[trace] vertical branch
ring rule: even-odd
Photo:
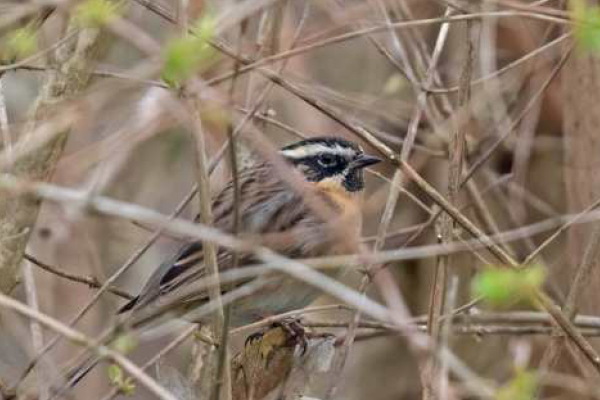
[[[233,303],[229,301],[224,307],[223,314],[222,329],[222,335],[217,360],[216,381],[211,396],[211,400],[219,400],[222,395],[225,400],[232,400],[232,389],[231,370],[229,342],[229,329]],[[233,235],[237,235],[240,230],[240,212],[239,207],[240,201],[237,153],[238,145],[232,124],[230,122],[227,126],[228,146],[233,186],[233,224],[231,231]],[[237,79],[240,63],[236,59],[234,69],[234,73],[229,90],[228,99],[229,107],[232,109],[235,102],[235,91],[237,84]],[[238,40],[238,53],[241,52],[241,48],[248,21],[242,20],[240,26]],[[239,262],[239,253],[232,249],[232,269],[237,269]],[[225,383],[225,391],[223,392],[223,383]]]
[[[600,62],[595,53],[586,51],[571,52],[571,46],[564,46],[562,60],[567,60],[562,75],[564,159],[564,175],[567,210],[572,213],[590,209],[588,205],[593,204],[600,194],[600,178],[598,174],[600,143],[597,139],[597,132],[600,121],[599,114],[590,109],[589,104],[598,104],[600,87],[598,79],[600,75]],[[600,239],[600,225],[591,224],[572,227],[569,231],[567,247],[567,264],[551,272],[556,275],[556,282],[571,282],[563,310],[571,321],[578,311],[587,312],[596,312],[599,298],[597,290],[588,290],[599,286],[600,280],[598,269],[598,251]],[[545,350],[540,363],[540,370],[544,372],[553,368],[573,368],[569,362],[561,357],[564,341],[556,336]]]
[[[73,97],[88,86],[92,70],[91,66],[96,58],[100,34],[100,30],[95,28],[82,29],[74,46],[64,45],[56,50],[55,57],[51,57],[52,66],[46,72],[47,76],[46,80],[31,113],[31,117],[22,140],[27,140],[28,136],[38,125],[42,124],[46,116],[50,115],[55,105]],[[40,204],[39,199],[3,196],[0,199],[0,235],[3,239],[0,243],[0,293],[10,293],[18,283],[18,269],[27,243],[38,214]],[[61,155],[69,133],[65,131],[35,151],[15,161],[13,171],[19,177],[36,181],[49,179]]]
[[[215,244],[203,240],[204,266],[216,284],[208,289],[210,300],[216,305],[212,325],[213,341],[219,345],[217,350],[211,345],[206,353],[198,352],[192,365],[202,368],[201,379],[199,383],[202,397],[218,400],[224,383],[226,400],[231,399],[227,344],[228,332],[228,319],[224,309],[221,293],[217,255],[218,250]],[[195,94],[188,94],[185,99],[192,119],[194,136],[196,147],[196,176],[200,206],[199,221],[209,226],[213,226],[213,219],[210,186],[210,168],[207,155],[206,140],[202,124],[200,97]],[[179,0],[178,5],[178,11],[177,22],[183,36],[189,33],[190,0]]]
[[[213,225],[213,216],[212,211],[207,157],[206,140],[202,125],[200,109],[200,101],[195,97],[188,97],[186,100],[191,117],[192,116],[194,135],[196,147],[197,180],[199,199],[200,197],[200,208],[199,219],[202,224],[209,226]],[[208,274],[215,283],[208,288],[210,300],[215,304],[215,309],[212,327],[215,343],[221,343],[223,336],[228,333],[222,331],[225,319],[221,294],[221,286],[219,280],[219,274],[217,258],[217,249],[213,242],[203,241],[203,245],[204,265],[208,272]],[[211,391],[210,383],[215,383],[213,374],[217,371],[212,364],[213,360],[205,359],[205,363],[209,363],[209,365],[205,365],[203,374],[206,379],[202,380],[202,389],[206,390],[205,395],[208,395]],[[214,358],[213,353],[209,357]]]
[[[39,308],[36,285],[31,262],[26,261],[23,266],[23,273],[27,303],[34,311],[39,312]],[[37,354],[43,347],[43,336],[41,327],[38,321],[31,319],[30,322],[30,326],[33,348]],[[43,363],[37,367],[38,378],[37,380],[39,393],[38,397],[40,400],[44,400],[48,399],[49,393],[46,384],[46,380],[48,376],[45,369],[46,365]]]
[[[382,217],[379,225],[376,239],[373,250],[375,252],[379,251],[382,247],[384,243],[388,229],[395,211],[403,183],[403,175],[401,169],[396,169],[390,185],[390,189]],[[334,374],[338,379],[334,379],[327,395],[326,399],[332,398],[335,392],[336,386],[335,382],[338,381],[347,359],[350,347],[352,346],[356,334],[356,330],[360,321],[361,313],[356,310],[348,329],[348,333],[340,350],[336,360],[337,363],[334,368]],[[400,155],[400,159],[406,162],[409,158],[412,145],[416,136],[418,125],[427,106],[427,91],[423,91],[418,95],[417,109],[411,121],[410,127]],[[428,70],[426,76],[426,87],[433,82],[435,69],[448,36],[449,24],[442,24],[440,28]],[[372,278],[371,274],[373,265],[367,266],[367,272],[361,281],[358,291],[364,296],[368,286]],[[448,9],[445,14],[448,15]]]
[[[450,390],[448,376],[449,364],[446,352],[441,353],[440,371],[439,378],[440,382],[439,389],[439,395],[440,399],[449,399]],[[445,315],[451,315],[456,305],[457,294],[458,290],[459,280],[457,275],[453,275],[450,281],[445,301],[444,312]],[[451,333],[452,318],[448,318],[441,328],[440,339],[441,344],[440,348],[447,349]]]
[[[6,102],[4,94],[4,79],[5,75],[0,72],[0,135],[2,142],[2,149],[10,155],[12,154],[12,139],[10,133]]]
[[[578,306],[580,298],[591,278],[593,270],[598,267],[598,261],[600,250],[600,225],[596,224],[593,228],[584,251],[583,257],[577,269],[562,309],[566,315],[570,320],[574,320],[578,310]],[[558,336],[559,331],[555,329],[555,334],[543,354],[540,363],[540,370],[543,372],[549,372],[555,365],[559,359],[563,348],[566,342],[564,337]]]
[[[217,373],[215,385],[212,396],[212,400],[218,400],[222,393],[225,400],[232,400],[230,356],[229,342],[228,340],[229,336],[230,316],[235,303],[229,302],[225,305],[222,329],[222,338],[220,345],[218,356]],[[237,235],[240,230],[239,199],[239,187],[237,155],[237,143],[233,134],[233,130],[232,126],[227,126],[228,133],[230,160],[234,191],[234,213],[232,234]],[[232,268],[237,268],[239,263],[239,254],[233,249],[233,257]],[[222,391],[224,385],[224,393]]]
[[[438,256],[436,263],[428,310],[427,327],[427,333],[431,336],[433,343],[437,344],[439,339],[442,328],[442,317],[444,306],[444,301],[446,290],[447,275],[450,262],[450,256]],[[434,387],[437,382],[446,380],[440,375],[440,366],[438,360],[432,356],[424,367],[422,372],[423,400],[432,400],[437,398],[440,393],[440,387]],[[438,242],[442,245],[451,242],[453,226],[452,221],[448,215],[443,213],[435,225]],[[449,234],[450,240],[447,239]]]
[[[444,300],[446,296],[446,286],[449,269],[451,270],[454,256],[439,256],[435,269],[433,285],[428,315],[428,333],[432,336],[433,343],[438,344],[441,338],[442,326],[441,318],[444,308]],[[448,197],[449,202],[454,206],[458,205],[458,197],[463,166],[465,143],[465,128],[461,126],[455,126],[450,136],[449,148]],[[470,84],[472,73],[474,46],[471,39],[472,22],[467,22],[465,28],[466,34],[464,63],[459,82],[460,88],[458,96],[458,108],[467,108],[470,94]],[[440,398],[440,387],[432,386],[438,382],[445,382],[446,378],[442,376],[440,366],[436,358],[431,357],[423,372],[423,399],[427,400]],[[455,223],[449,214],[443,213],[435,226],[438,233],[438,238],[443,246],[453,242],[454,238]]]

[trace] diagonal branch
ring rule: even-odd
[[[162,400],[178,400],[162,387],[154,380],[128,359],[119,353],[105,346],[96,344],[93,340],[81,333],[42,313],[31,308],[26,305],[0,293],[0,306],[6,308],[37,322],[45,327],[58,333],[73,342],[86,347],[94,351],[98,356],[109,359],[118,365],[152,393]]]

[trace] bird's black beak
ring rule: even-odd
[[[365,154],[362,154],[352,162],[354,168],[358,168],[361,169],[378,163],[382,161],[383,160],[377,157]]]

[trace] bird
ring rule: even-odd
[[[289,168],[279,168],[273,160],[261,160],[238,173],[238,235],[270,249],[283,256],[294,259],[310,258],[355,253],[359,250],[362,225],[361,207],[365,185],[364,168],[380,163],[380,158],[367,154],[357,143],[339,137],[325,136],[306,139],[285,146],[279,150],[279,156]],[[194,322],[206,322],[210,315],[195,315],[195,311],[210,301],[207,289],[195,289],[194,284],[208,276],[205,266],[202,241],[192,241],[182,245],[171,258],[162,263],[150,277],[139,294],[120,309],[119,313],[129,312],[140,315],[136,320],[143,321],[154,318],[156,308],[171,310],[170,314]],[[319,290],[294,278],[280,274],[252,293],[235,301],[230,315],[230,327],[237,327],[256,322],[267,317],[306,307],[320,295]],[[232,179],[212,200],[214,227],[226,233],[233,233],[235,226],[234,208],[235,186]],[[220,273],[234,268],[233,253],[225,248],[219,248],[216,256]],[[237,268],[260,263],[252,252],[237,254]],[[299,175],[306,187],[293,187],[294,181],[282,176],[291,172]],[[316,201],[307,201],[312,196]]]
[[[235,234],[249,242],[266,247],[287,258],[298,259],[357,253],[360,247],[362,224],[361,208],[365,186],[364,169],[383,161],[378,157],[368,154],[356,143],[337,136],[312,137],[280,148],[277,158],[258,161],[238,172],[237,186],[232,179],[212,198],[213,226],[223,232]],[[210,275],[205,265],[202,241],[193,240],[183,244],[153,272],[137,295],[118,310],[119,314],[129,313],[127,326],[136,329],[178,318],[201,324],[211,322],[212,314],[201,310],[211,301],[206,287],[199,284]],[[243,296],[236,298],[232,305],[229,326],[234,329],[272,316],[306,307],[321,294],[319,290],[295,278],[280,273],[262,281],[263,285]],[[251,251],[238,253],[235,258],[230,249],[218,247],[217,261],[220,273],[261,263]],[[67,387],[74,387],[98,362],[97,358],[88,360],[67,374],[67,386],[55,391],[59,397]],[[221,286],[223,296],[248,286],[261,277],[253,276],[235,284]],[[302,327],[293,324],[291,334],[302,334]],[[236,223],[236,185],[239,196],[237,203],[238,215]],[[332,268],[328,275],[336,275],[341,272]],[[277,163],[283,160],[283,167]]]

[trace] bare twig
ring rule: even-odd
[[[444,322],[440,319],[444,309],[444,301],[446,297],[446,286],[448,273],[452,270],[453,256],[441,256],[436,264],[429,308],[429,320],[428,329],[433,341],[436,345],[440,340]],[[465,127],[456,126],[451,133],[449,148],[450,162],[448,176],[448,201],[454,205],[458,205],[459,185],[462,174],[465,151]],[[474,45],[471,37],[472,31],[472,24],[468,21],[465,27],[466,38],[464,59],[460,79],[460,88],[458,102],[458,107],[467,107],[470,97],[470,84],[472,73],[474,53]],[[435,386],[439,381],[446,382],[446,377],[442,375],[441,366],[433,357],[424,368],[422,379],[424,388],[423,393],[423,400],[442,398],[440,390],[443,385]],[[454,239],[455,222],[448,214],[444,213],[439,220],[439,233],[442,243],[451,243]]]
[[[127,358],[115,351],[105,346],[97,344],[91,339],[79,332],[46,315],[39,312],[1,293],[0,294],[0,306],[16,312],[28,318],[36,321],[47,328],[52,330],[71,341],[87,348],[91,350],[100,357],[109,359],[118,365],[152,393],[162,400],[177,400],[174,396],[159,385],[156,381],[146,374]]]
[[[409,329],[403,320],[395,319],[387,308],[376,302],[364,297],[340,283],[296,260],[289,259],[277,254],[266,248],[247,243],[218,231],[212,228],[182,220],[172,220],[145,208],[97,196],[91,198],[85,193],[83,198],[70,191],[64,189],[57,191],[53,185],[43,183],[20,185],[13,179],[13,190],[18,186],[22,190],[36,188],[36,194],[42,194],[46,197],[60,193],[63,201],[83,201],[88,207],[97,211],[139,220],[146,223],[162,224],[178,233],[189,235],[205,240],[210,240],[223,246],[241,251],[252,252],[260,259],[270,264],[270,269],[287,274],[333,296],[350,305],[359,309],[364,314],[377,320],[396,323],[399,329]],[[265,284],[261,279],[257,279],[256,285],[247,285],[239,289],[239,296],[245,296]],[[465,373],[464,366],[455,356],[451,356],[450,369],[461,376]],[[214,304],[209,303],[202,312],[209,313],[215,310]],[[5,174],[1,182],[5,188],[10,184]],[[230,301],[234,301],[236,293],[232,293]],[[67,197],[62,197],[68,193]]]
[[[554,329],[553,320],[548,314],[543,312],[523,311],[501,312],[485,312],[469,314],[457,313],[462,307],[460,307],[443,314],[442,319],[450,321],[453,327],[460,328],[459,332],[465,334],[469,332],[474,333],[480,328],[484,334],[490,332],[485,329],[493,327],[493,334],[524,334],[528,331],[533,334],[552,334],[552,329]],[[592,335],[600,334],[600,318],[592,315],[577,315],[572,322],[581,330]],[[358,327],[364,329],[397,331],[393,324],[383,323],[370,320],[362,320]],[[348,328],[348,322],[314,321],[308,321],[303,324],[309,327],[340,328]],[[428,319],[427,314],[411,318],[410,322],[419,327],[424,333],[427,329]],[[286,317],[282,315],[275,318]],[[472,332],[467,328],[472,327]],[[301,312],[297,311],[293,316]]]
[[[211,198],[207,157],[206,138],[202,126],[200,111],[201,106],[199,100],[194,96],[186,99],[190,115],[192,116],[194,137],[196,145],[196,163],[197,167],[198,193],[200,197],[200,209],[199,218],[200,222],[207,226],[211,226],[213,222],[213,217],[211,203]],[[225,318],[221,296],[221,287],[219,281],[219,269],[217,259],[217,248],[214,243],[207,241],[203,241],[203,255],[204,265],[208,273],[215,282],[208,290],[211,302],[215,304],[216,311],[214,315],[212,326],[212,331],[216,342],[221,342],[222,337],[228,333],[221,331],[225,325]],[[209,364],[215,363],[214,368],[210,365],[205,371],[211,370],[211,374],[204,374],[210,380],[204,380],[203,384],[211,384],[219,387],[219,384],[213,380],[213,372],[216,377],[217,369],[217,358],[213,360],[204,360]],[[225,387],[226,393],[230,393],[230,385],[228,374],[229,368],[227,368],[224,378],[227,379]],[[209,389],[206,394],[214,392]],[[232,398],[229,394],[226,398]],[[211,356],[217,357],[216,353]]]
[[[502,142],[510,136],[521,121],[525,117],[529,111],[540,99],[546,89],[559,73],[571,54],[575,44],[572,43],[559,61],[546,80],[542,84],[538,90],[533,94],[519,115],[512,122],[505,132],[502,133],[496,140],[470,167],[463,178],[461,185],[472,177],[475,172],[486,162],[488,161],[495,150],[499,147]]]
[[[8,154],[12,154],[12,147],[13,143],[10,131],[8,116],[7,112],[6,99],[4,93],[4,74],[0,71],[0,135],[2,142],[2,149],[8,153]]]
[[[186,329],[174,339],[166,346],[162,350],[157,353],[141,367],[141,370],[144,371],[150,367],[155,364],[164,356],[170,352],[178,346],[196,331],[196,326],[192,325]],[[119,387],[114,386],[111,391],[104,396],[101,400],[111,400],[115,398],[119,393]]]
[[[581,262],[577,268],[575,275],[571,284],[564,304],[562,309],[568,318],[573,320],[577,313],[577,304],[579,299],[590,281],[590,277],[593,268],[597,268],[600,249],[600,225],[596,224],[593,228],[583,256]],[[540,361],[540,370],[546,372],[553,368],[558,359],[564,344],[564,338],[557,337],[558,333],[556,330],[552,339],[549,345],[545,350]]]
[[[482,17],[508,17],[512,16],[533,17],[532,15],[519,14],[519,15],[503,12],[496,12],[494,13],[468,14],[445,17],[390,23],[380,26],[375,26],[353,31],[348,33],[323,40],[319,42],[303,46],[249,63],[238,71],[241,74],[253,70],[279,60],[307,52],[322,47],[369,35],[391,29],[411,28],[436,24],[456,23],[461,21],[472,20],[478,20]],[[208,81],[209,84],[217,84],[227,80],[233,76],[233,72],[229,72],[216,77]],[[494,77],[511,69],[530,58],[522,60],[518,60],[510,64],[510,68],[504,68],[495,73]],[[447,89],[429,89],[429,91],[445,93],[457,91],[459,87],[454,87]],[[475,83],[479,83],[488,78],[487,76],[475,81]],[[553,41],[552,45],[556,44],[561,41]],[[541,51],[548,50],[545,46]],[[533,55],[534,56],[538,54],[537,50]]]
[[[489,241],[489,237],[478,228],[453,206],[446,201],[439,193],[413,170],[408,164],[401,162],[401,166],[404,172],[441,207],[454,218],[457,223],[471,235],[489,246],[489,250],[502,262],[512,268],[519,268],[520,264],[515,259],[496,244]],[[599,372],[600,370],[600,357],[595,350],[575,328],[560,309],[547,295],[540,291],[537,291],[533,294],[537,304],[548,311],[569,338],[586,357]]]
[[[161,226],[163,230],[180,235],[214,241],[220,245],[240,251],[247,251],[249,244],[231,237],[215,230],[184,220],[166,216],[149,209],[133,204],[115,200],[100,196],[89,197],[86,192],[63,188],[54,185],[42,183],[24,183],[7,174],[0,176],[0,189],[14,193],[23,192],[42,197],[48,200],[66,204],[86,204],[87,208],[102,213],[157,226]],[[349,255],[299,260],[304,264],[322,268],[336,266],[355,266],[365,262],[378,264],[388,262],[415,259],[423,257],[430,257],[454,251],[461,251],[468,249],[463,242],[445,246],[431,245],[405,249],[383,251],[376,254]],[[471,246],[479,244],[482,248],[497,248],[496,240],[513,240],[546,231],[573,219],[574,215],[565,216],[541,221],[528,226],[503,233],[499,236],[487,236],[483,234],[467,242]],[[595,211],[582,216],[577,214],[577,223],[584,223],[600,220],[600,211]],[[451,208],[448,208],[464,227],[471,228],[471,223]],[[252,276],[261,271],[252,270],[253,266],[249,266],[243,270],[250,270],[247,274],[240,271],[234,272],[237,277]],[[437,192],[433,191],[431,195],[435,197]],[[267,263],[269,269],[273,264]],[[415,173],[409,170],[408,174]]]
[[[98,44],[100,33],[98,29],[90,28],[82,30],[79,34],[77,44],[74,50],[59,48],[56,53],[57,71],[49,73],[44,87],[34,107],[28,131],[33,130],[35,126],[40,124],[51,111],[55,104],[71,97],[82,90],[89,84],[91,65],[95,56],[95,49]],[[33,226],[37,217],[39,206],[38,202],[3,197],[0,201],[0,236],[11,239],[0,241],[0,291],[9,294],[18,282],[18,268]],[[18,175],[28,179],[39,180],[44,180],[49,177],[61,154],[67,138],[67,131],[63,133],[30,155],[15,161],[14,170]]]
[[[23,275],[28,306],[35,312],[39,313],[39,309],[38,294],[35,280],[32,268],[31,263],[27,262],[23,265]],[[47,400],[49,394],[47,384],[47,380],[49,376],[48,369],[49,364],[45,363],[37,367],[38,379],[37,378],[38,387],[38,395],[41,400]],[[39,352],[43,347],[43,336],[40,324],[36,319],[30,319],[30,325],[33,348],[35,352]]]
[[[160,227],[152,236],[110,277],[102,284],[92,298],[69,322],[69,326],[72,326],[80,320],[85,314],[98,300],[104,292],[108,290],[121,275],[135,264],[144,253],[157,241],[164,231],[164,227]],[[21,383],[40,359],[55,345],[59,342],[62,336],[58,335],[51,339],[41,352],[37,354],[24,371],[21,377],[18,381],[17,386]],[[170,218],[177,216],[187,205],[196,194],[196,190],[194,187],[190,192],[180,203]]]
[[[101,288],[102,284],[94,277],[89,277],[72,274],[53,266],[49,265],[26,253],[24,256],[25,259],[41,269],[42,269],[59,277],[75,282],[81,283],[93,288]],[[134,296],[122,290],[112,286],[109,286],[107,291],[127,300],[131,300]]]
[[[400,189],[403,185],[403,177],[400,169],[398,169],[393,176],[386,205],[379,225],[377,235],[373,249],[373,253],[377,253],[382,247],[393,216],[395,211],[400,192]],[[341,375],[354,339],[354,335],[356,327],[360,320],[360,313],[356,311],[349,329],[349,332],[345,339],[343,347],[337,356],[337,364],[334,369],[337,379],[332,379],[332,384],[326,398],[329,399],[334,395],[336,387],[336,383]],[[410,125],[408,134],[403,145],[402,152],[400,156],[402,160],[407,161],[410,153],[421,117],[426,106],[427,92],[423,91],[418,96],[418,106]],[[449,28],[448,24],[443,24],[440,28],[433,55],[426,77],[426,87],[433,81],[433,74],[446,40]],[[371,274],[373,265],[369,265],[366,270],[367,272],[362,279],[358,291],[364,296],[367,288],[372,279]],[[399,40],[395,37],[395,43],[402,49]],[[406,64],[409,71],[413,71]]]

